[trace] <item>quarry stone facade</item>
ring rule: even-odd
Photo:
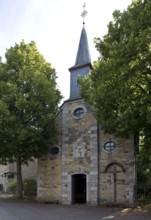
[[[134,203],[134,197],[135,172],[134,165],[134,140],[132,135],[130,139],[124,139],[118,138],[113,135],[104,134],[101,129],[101,125],[98,125],[89,106],[81,99],[73,101],[64,103],[63,109],[58,117],[58,121],[60,124],[60,140],[58,143],[59,152],[56,156],[48,155],[43,158],[39,159],[38,166],[38,194],[37,199],[41,201],[66,204],[83,203],[91,205],[110,203]],[[82,118],[75,118],[73,114],[74,110],[80,107],[84,109],[85,112]],[[108,151],[104,149],[105,143],[115,143],[116,147],[113,151]]]

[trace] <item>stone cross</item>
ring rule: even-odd
[[[120,173],[121,173],[121,171],[125,172],[125,171],[124,167],[120,164],[115,162],[116,163],[111,163],[106,167],[105,172],[105,173],[110,169],[109,173],[112,173],[113,177],[114,191],[114,202],[118,201],[117,200],[117,174]],[[117,168],[118,166],[120,169],[120,170]]]

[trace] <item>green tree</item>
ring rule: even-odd
[[[100,54],[99,60],[95,62],[93,70],[89,76],[81,80],[82,87],[81,92],[83,97],[90,102],[94,109],[95,109],[96,115],[104,130],[108,132],[113,132],[119,135],[126,136],[135,131],[142,130],[147,133],[148,130],[150,137],[151,127],[151,12],[151,0],[136,0],[122,13],[116,10],[113,14],[114,21],[110,22],[108,26],[108,32],[101,41],[99,38],[95,39],[95,45]]]
[[[37,158],[47,153],[52,142],[56,141],[57,133],[55,127],[55,116],[58,111],[58,105],[61,99],[61,95],[56,84],[56,72],[38,51],[34,42],[27,44],[23,41],[7,50],[6,55],[6,63],[0,63],[0,159],[1,163],[8,163],[16,160],[17,168],[18,195],[21,199],[22,195],[21,163],[22,164],[26,163],[33,158]]]
[[[116,10],[113,14],[113,21],[108,24],[108,32],[103,39],[97,38],[95,40],[95,45],[100,54],[99,60],[95,62],[93,70],[89,76],[80,80],[81,84],[81,94],[91,105],[94,109],[97,118],[105,132],[114,133],[120,136],[127,137],[132,133],[143,132],[144,141],[144,146],[148,153],[151,145],[151,0],[134,0],[127,10],[122,12]]]

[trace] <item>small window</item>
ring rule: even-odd
[[[80,118],[84,116],[84,109],[80,107],[76,109],[75,109],[73,113],[73,114],[76,118]]]
[[[59,152],[59,148],[55,146],[53,147],[51,147],[50,150],[50,154],[53,155],[57,155]]]
[[[116,146],[115,142],[111,141],[109,141],[105,143],[104,146],[104,150],[108,151],[106,152],[110,152],[114,150],[115,150]]]

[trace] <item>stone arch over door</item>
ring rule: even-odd
[[[112,190],[111,188],[113,195],[112,193],[113,197],[113,201],[111,202],[116,202],[124,200],[125,193],[124,190],[125,187],[122,186],[125,186],[125,169],[122,164],[115,162],[111,162],[113,163],[108,164],[105,169],[105,173],[108,174],[112,174],[110,175],[111,177],[111,182]]]

